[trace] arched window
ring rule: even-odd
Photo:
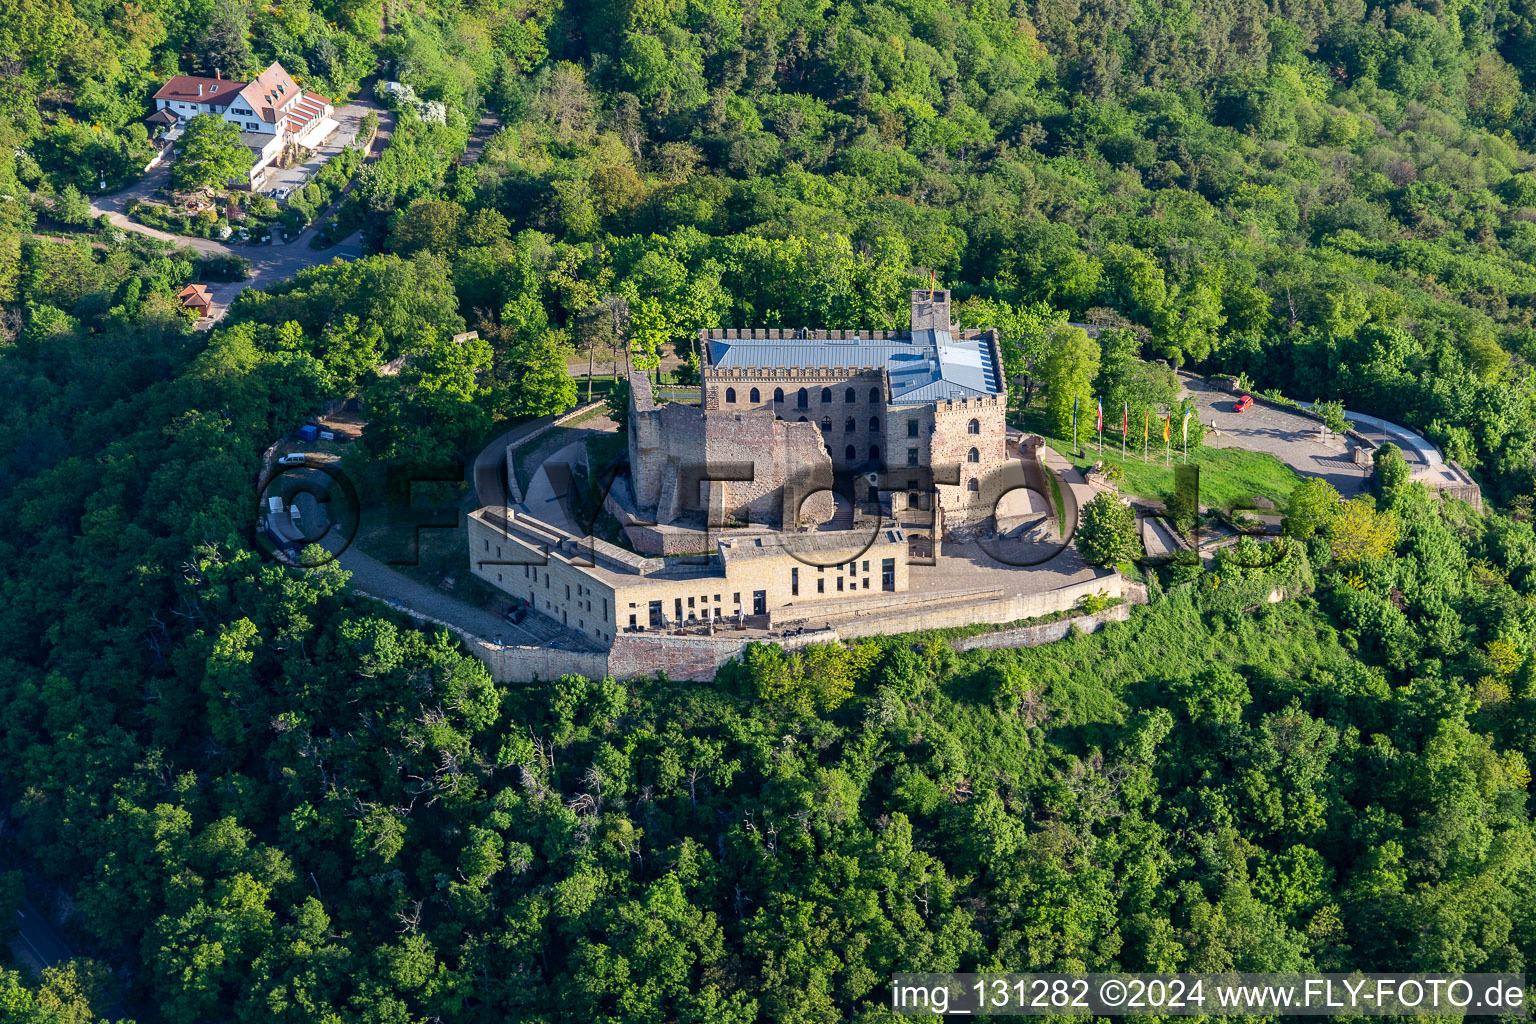
[[[798,417],[798,422],[807,422],[807,417],[803,416]]]
[[[807,389],[802,388],[798,390],[797,399],[797,406],[803,409],[808,407],[809,394]]]
[[[972,463],[979,463],[979,449],[972,447],[967,454],[967,462]]]
[[[852,417],[848,417],[845,422],[845,432],[853,432],[856,428],[856,420]]]
[[[880,458],[880,450],[878,445],[872,445],[870,451],[870,460],[873,462],[878,462]]]
[[[851,404],[856,401],[855,391],[852,387],[848,387],[845,392],[845,403]]]
[[[821,429],[825,432],[830,432],[831,426],[831,419],[828,415],[821,418]]]
[[[759,389],[754,387],[750,391],[749,395],[750,401],[755,404],[761,401]]]
[[[824,387],[821,392],[821,402],[826,403],[830,403],[832,400],[832,392],[830,388]]]
[[[980,425],[978,419],[970,419],[968,426],[968,434],[976,435],[980,433]]]
[[[877,387],[871,387],[869,394],[869,401],[872,403],[879,403],[881,400],[881,390]]]
[[[727,388],[725,394],[725,402],[729,404],[734,404],[736,401],[736,394],[734,388]]]
[[[852,445],[848,445],[845,450],[845,461],[852,463],[856,458],[856,448]]]
[[[880,419],[877,417],[871,417],[869,424],[869,428],[871,432],[878,433],[880,429]]]
[[[784,399],[784,393],[782,388],[775,388],[773,400],[776,403],[782,403]]]
[[[968,483],[967,486],[968,491],[973,492],[979,492],[979,481],[975,478],[971,478]]]

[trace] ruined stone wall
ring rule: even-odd
[[[736,471],[751,467],[752,480],[730,480],[709,484],[712,494],[719,494],[719,509],[730,521],[775,526],[794,522],[796,515],[821,523],[832,516],[832,498],[826,489],[832,485],[832,466],[820,431],[812,424],[779,420],[766,409],[742,412],[720,411],[705,415],[704,446],[698,457],[707,451],[708,465],[714,475],[737,475]]]
[[[860,467],[884,457],[885,392],[884,371],[877,367],[763,368],[710,369],[705,375],[703,408],[710,412],[767,412],[787,421],[813,423],[821,432],[827,453],[837,471]]]
[[[631,481],[638,514],[665,525],[682,520],[780,525],[798,509],[803,520],[823,522],[832,516],[832,462],[817,424],[779,420],[770,409],[744,407],[706,412],[682,403],[655,404],[648,382],[638,374],[632,380],[629,442]],[[751,480],[711,480],[707,477],[749,476]]]

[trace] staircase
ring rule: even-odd
[[[822,532],[845,531],[852,529],[854,522],[854,506],[843,494],[833,493],[834,511],[833,517],[818,526],[817,530]]]

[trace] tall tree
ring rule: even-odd
[[[1093,406],[1092,384],[1099,369],[1100,353],[1099,345],[1081,328],[1060,324],[1052,330],[1043,361],[1042,377],[1048,398],[1049,420],[1052,432],[1059,438],[1072,437],[1074,405],[1076,401],[1080,417],[1086,417]]]
[[[191,119],[177,143],[178,156],[170,171],[172,183],[178,189],[208,188],[222,189],[237,181],[243,180],[254,162],[253,151],[243,144],[239,128],[231,122],[212,114],[202,114]]]

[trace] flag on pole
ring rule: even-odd
[[[1143,434],[1144,456],[1144,462],[1148,462],[1149,440],[1149,429],[1150,413],[1149,409],[1144,409],[1144,430]]]
[[[1074,447],[1075,452],[1078,446],[1077,444],[1078,432],[1077,426],[1078,418],[1078,396],[1074,395],[1072,418],[1072,424]]]
[[[1128,436],[1128,401],[1123,403],[1122,432],[1122,460],[1126,459],[1126,451]]]
[[[1170,445],[1171,423],[1171,411],[1165,411],[1164,433],[1165,445],[1165,464],[1171,463],[1171,449]]]
[[[1097,411],[1096,416],[1097,426],[1097,430],[1099,434],[1100,449],[1101,455],[1103,450],[1103,431],[1104,425],[1102,403],[1102,398],[1097,398]]]
[[[1183,447],[1184,461],[1187,465],[1187,450],[1188,428],[1189,419],[1191,414],[1190,409],[1185,409],[1183,416],[1182,426],[1183,436]]]

